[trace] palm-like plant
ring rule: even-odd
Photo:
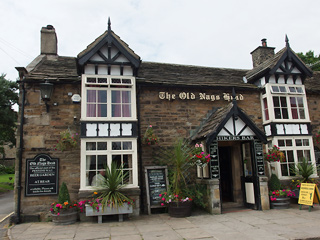
[[[170,157],[169,161],[172,166],[172,171],[173,173],[171,182],[172,186],[172,190],[175,194],[179,195],[182,191],[182,189],[186,187],[187,184],[186,179],[186,170],[189,166],[190,159],[192,155],[192,150],[188,144],[182,139],[179,139],[174,146],[172,153]]]
[[[291,167],[291,172],[298,176],[301,176],[302,178],[302,182],[310,182],[310,176],[315,173],[316,173],[317,169],[317,168],[315,165],[311,164],[304,158],[303,157],[302,162],[298,162],[294,167]]]
[[[110,169],[108,165],[106,167],[105,178],[100,187],[104,190],[102,191],[101,195],[97,198],[101,198],[101,202],[102,208],[106,207],[117,208],[122,206],[126,202],[132,202],[131,199],[121,192],[121,190],[125,185],[122,181],[128,178],[128,172],[123,172],[122,167],[118,166],[116,162],[112,161]]]

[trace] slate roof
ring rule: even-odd
[[[228,113],[229,113],[233,106],[232,102],[229,103],[229,104],[224,107],[214,109],[209,113],[207,118],[203,120],[203,121],[198,128],[194,132],[194,134],[189,138],[193,141],[206,138],[206,136],[210,135],[211,133],[216,132],[217,129],[221,123],[226,117]]]
[[[258,78],[259,78],[267,74],[271,70],[275,68],[279,63],[283,57],[285,57],[289,54],[295,58],[299,66],[304,70],[305,70],[305,74],[310,76],[312,75],[312,71],[298,56],[289,46],[286,46],[278,52],[271,58],[267,60],[258,66],[249,71],[245,75],[249,83],[250,82],[251,82]]]
[[[43,80],[47,79],[60,80],[68,80],[72,81],[79,80],[79,76],[77,70],[77,63],[76,58],[72,57],[63,57],[55,55],[40,55],[34,59],[26,68],[28,72],[26,78],[34,80]]]
[[[92,53],[90,52],[94,50],[94,48],[100,44],[104,44],[105,40],[108,36],[108,35],[110,31],[110,36],[114,38],[120,45],[120,46],[124,48],[124,50],[128,52],[133,58],[139,61],[140,61],[140,57],[130,48],[128,44],[123,41],[120,37],[111,30],[106,30],[104,33],[97,38],[90,44],[87,46],[88,47],[78,54],[78,59],[84,58],[86,55]]]
[[[159,85],[180,86],[215,87],[213,86],[233,87],[237,87],[249,89],[258,89],[255,85],[246,83],[242,80],[248,70],[237,69],[219,68],[197,66],[183,65],[163,63],[151,62],[145,62],[143,61],[140,66],[137,78],[137,84]]]

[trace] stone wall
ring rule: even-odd
[[[48,104],[51,105],[47,114],[45,104],[41,101],[40,94],[39,85],[35,84],[26,84],[26,94],[24,116],[23,136],[24,140],[24,145],[22,161],[21,204],[21,214],[30,215],[41,214],[42,217],[49,209],[51,203],[57,200],[57,195],[47,196],[25,196],[25,179],[26,159],[32,159],[37,155],[41,153],[47,154],[54,158],[59,158],[59,185],[63,182],[67,183],[70,195],[72,200],[77,198],[80,185],[80,150],[79,146],[72,150],[62,152],[55,150],[55,146],[60,136],[60,132],[69,129],[73,133],[80,133],[80,104],[74,104],[69,93],[76,94],[80,94],[80,84],[55,84],[52,98]],[[16,162],[16,183],[18,183],[18,174],[19,160],[17,157]],[[19,140],[20,128],[18,126],[17,139]],[[15,200],[17,203],[17,188],[15,191]],[[19,141],[16,145],[19,146]]]
[[[201,88],[197,89],[185,88],[173,88],[141,87],[138,94],[140,114],[139,118],[141,126],[141,137],[149,125],[153,126],[154,132],[159,138],[159,144],[151,146],[142,145],[141,154],[142,166],[143,172],[145,166],[149,166],[156,165],[155,158],[161,154],[161,149],[173,145],[178,138],[189,138],[191,131],[195,130],[213,107],[223,107],[231,102],[223,99],[223,93],[229,93],[231,97],[232,89],[217,89]],[[243,99],[237,102],[239,107],[244,110],[247,115],[253,120],[258,127],[262,130],[262,125],[260,96],[258,91],[252,91],[236,90],[236,95],[242,94]],[[221,99],[213,101],[209,100],[199,100],[199,93],[206,93],[206,95],[221,96]],[[175,100],[159,99],[159,92],[164,92],[171,96],[175,93]],[[189,97],[194,93],[195,99],[184,99],[179,98],[179,93],[189,93]],[[139,183],[144,193],[146,192],[144,175],[142,177],[143,181]],[[146,200],[144,196],[145,212],[146,210]]]

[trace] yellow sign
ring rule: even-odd
[[[312,206],[314,202],[315,203],[319,203],[319,201],[318,199],[320,195],[317,187],[316,184],[310,183],[302,183],[300,188],[300,192],[299,197],[298,204],[300,204]]]

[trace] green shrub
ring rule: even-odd
[[[279,178],[276,176],[278,175],[272,174],[270,179],[269,182],[269,190],[272,191],[281,189],[281,186]]]
[[[58,197],[58,203],[63,204],[65,202],[71,203],[70,199],[70,195],[69,194],[68,189],[65,182],[64,181],[61,185]]]

